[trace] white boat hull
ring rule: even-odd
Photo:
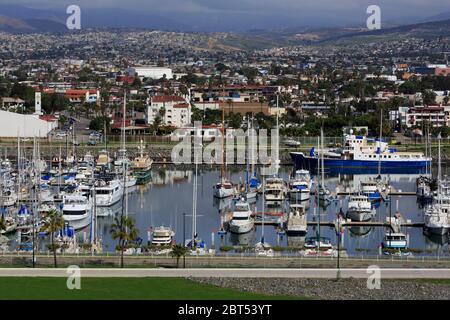
[[[237,234],[242,234],[250,232],[253,229],[254,225],[253,221],[243,224],[234,224],[232,221],[229,226],[230,232]]]

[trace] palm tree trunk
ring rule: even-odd
[[[181,257],[177,256],[177,268],[179,268],[179,262],[180,258]]]
[[[52,233],[52,246],[54,258],[54,267],[57,268],[57,263],[56,252],[56,248],[54,244],[54,233]]]
[[[122,240],[121,251],[121,268],[125,267],[124,266],[124,243]]]

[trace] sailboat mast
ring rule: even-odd
[[[224,145],[225,127],[225,106],[224,104],[222,111],[222,128],[221,147],[221,153],[222,157],[221,170],[221,179],[223,182],[225,175],[225,168],[224,170],[225,162],[225,158],[224,153],[225,155],[224,149]]]
[[[441,189],[441,146],[440,142],[441,138],[441,134],[439,132],[438,139],[438,188],[439,204],[443,203],[442,202]]]
[[[378,158],[378,173],[379,177],[381,173],[381,145],[382,135],[383,119],[383,115],[381,107],[380,109],[380,128],[379,141]]]
[[[122,119],[122,153],[123,151],[125,156],[125,134],[126,116],[126,90],[124,93],[123,116]]]

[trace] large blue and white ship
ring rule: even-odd
[[[425,157],[423,153],[417,152],[399,152],[394,148],[389,147],[387,143],[379,139],[369,142],[367,136],[355,135],[351,129],[349,134],[344,134],[344,140],[343,147],[338,149],[317,150],[313,146],[308,156],[301,152],[291,152],[290,154],[294,165],[296,169],[306,169],[314,172],[318,165],[318,162],[323,160],[318,158],[323,156],[324,167],[328,172],[343,173],[420,173],[425,172],[426,168],[431,165],[431,158]]]

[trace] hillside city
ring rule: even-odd
[[[196,120],[207,126],[221,126],[221,111],[226,113],[226,126],[230,128],[244,127],[244,116],[251,114],[257,119],[257,128],[273,128],[276,112],[280,115],[281,133],[286,136],[317,136],[322,125],[327,136],[341,136],[343,126],[368,126],[371,135],[377,135],[381,111],[384,116],[383,135],[390,136],[395,134],[422,136],[425,124],[430,126],[432,134],[447,137],[450,133],[450,38],[441,36],[429,39],[409,37],[397,40],[303,45],[250,50],[242,50],[230,45],[218,44],[218,39],[228,37],[227,33],[210,36],[205,34],[156,31],[117,31],[91,30],[70,34],[37,34],[23,35],[0,33],[0,91],[2,114],[1,121],[7,123],[11,113],[36,114],[35,100],[37,91],[42,95],[42,108],[39,113],[40,120],[49,123],[47,132],[24,130],[22,135],[45,136],[64,126],[69,118],[88,118],[90,130],[102,130],[106,127],[108,133],[120,132],[124,91],[128,96],[126,128],[134,133],[157,135],[169,135],[174,129],[191,127]],[[9,136],[6,132],[0,132],[0,136]],[[17,136],[17,129],[9,135]]]

